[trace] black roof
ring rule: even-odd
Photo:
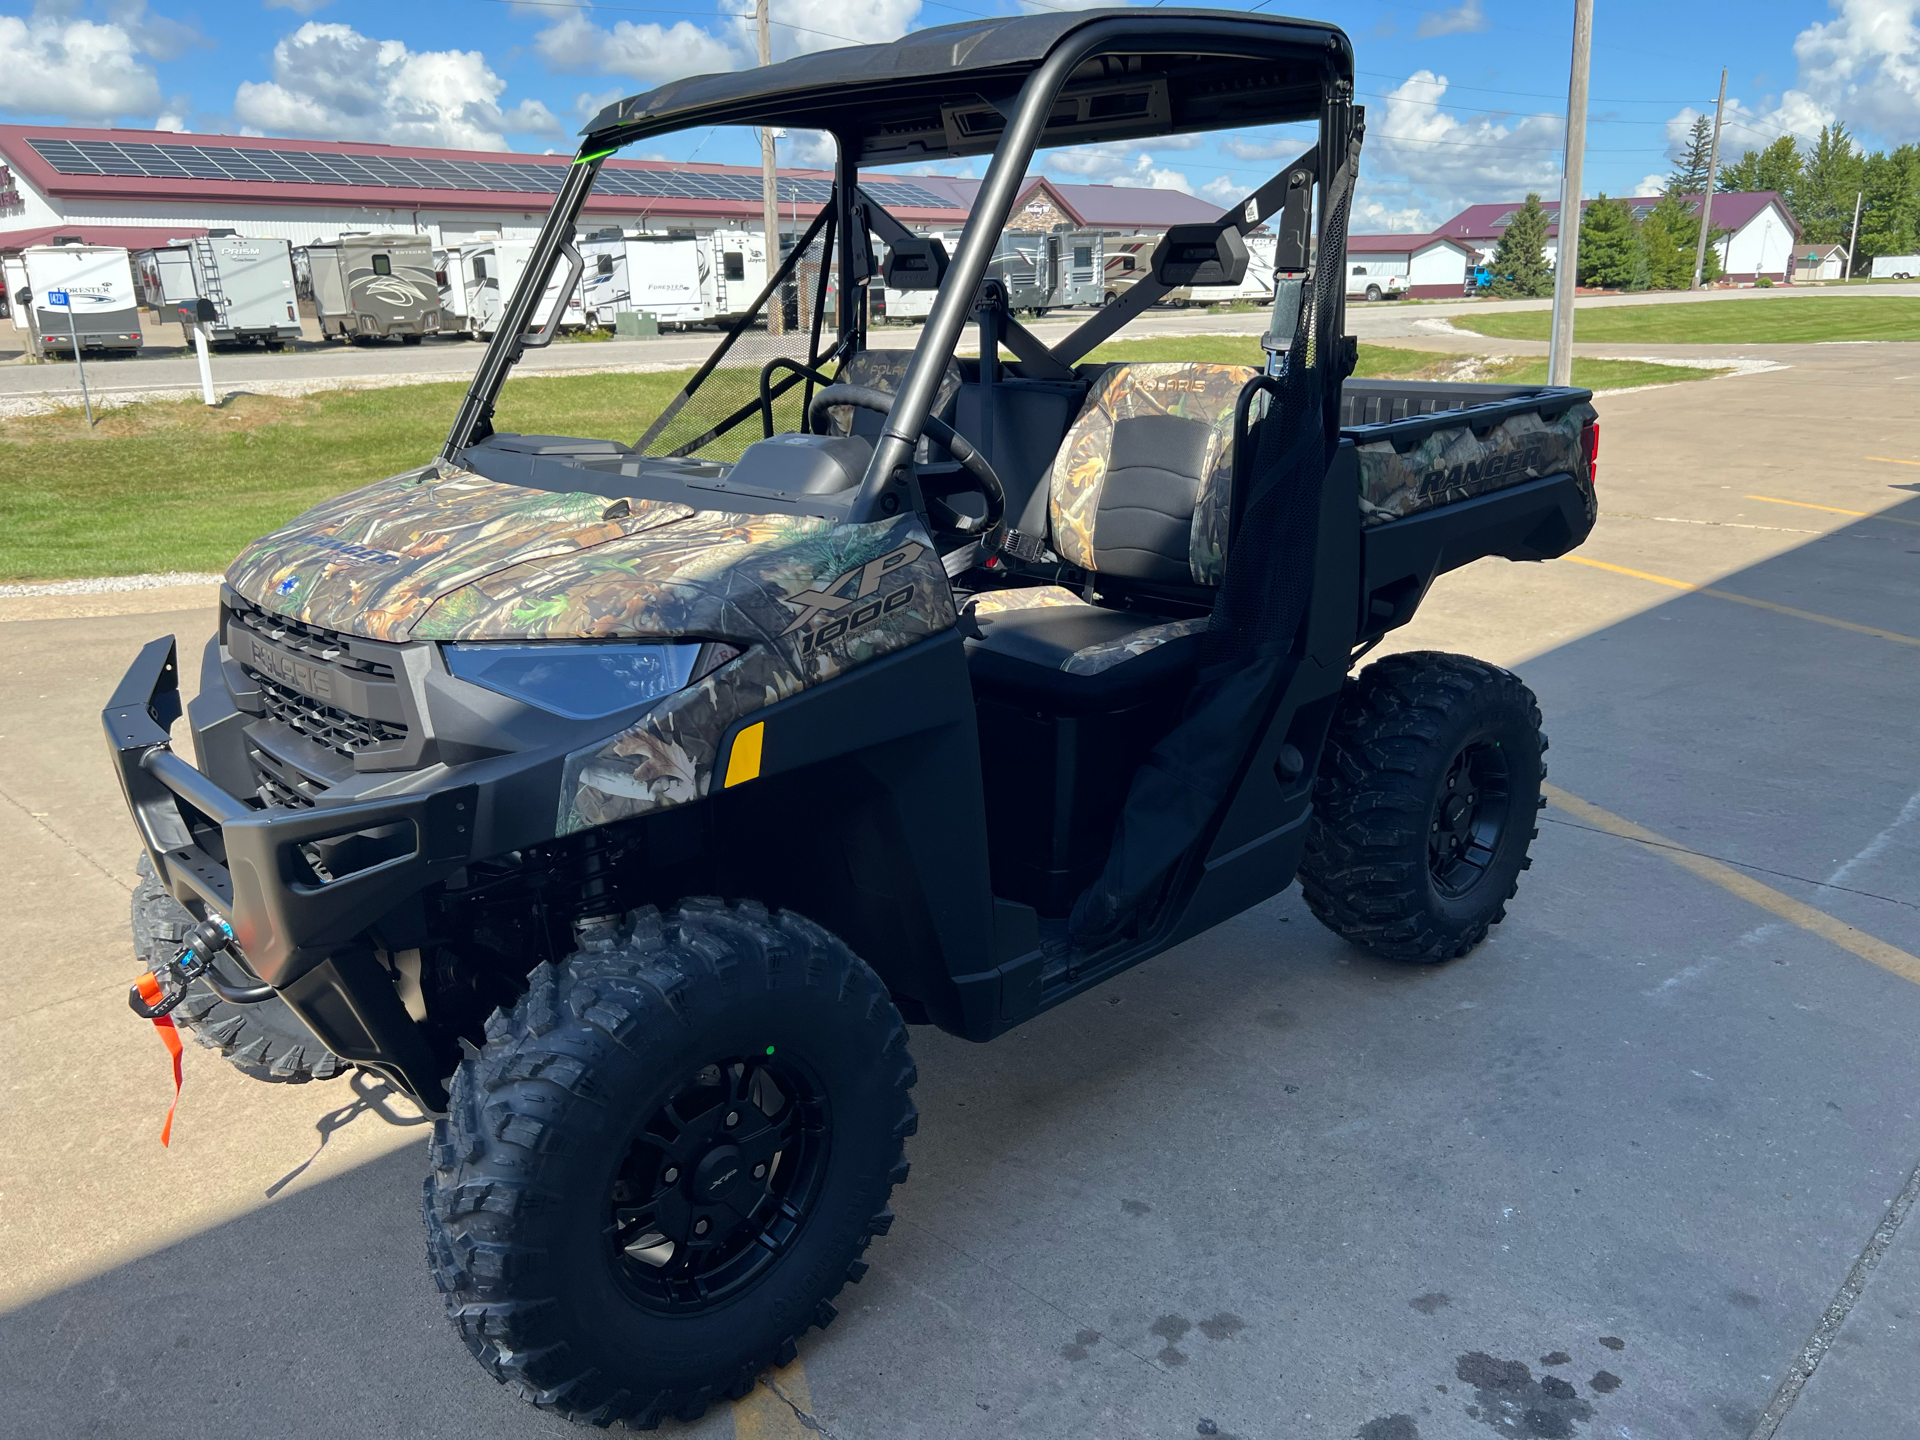
[[[1082,28],[1103,23],[1119,27],[1116,43],[1076,69],[1041,144],[1047,146],[1275,123],[1317,116],[1326,84],[1352,80],[1353,52],[1345,34],[1331,22],[1289,19],[1227,10],[1143,7],[1056,12],[980,20],[917,31],[889,44],[852,46],[806,54],[772,66],[684,78],[607,106],[583,130],[588,151],[694,125],[756,124],[831,131],[859,147],[861,164],[878,164],[990,152],[1005,121],[1000,108],[1063,38]]]

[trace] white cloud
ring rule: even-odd
[[[1253,187],[1243,184],[1230,175],[1217,177],[1200,186],[1197,193],[1203,198],[1213,201],[1224,207],[1244,199]]]
[[[1403,216],[1417,211],[1422,229],[1431,228],[1471,203],[1519,198],[1529,191],[1557,194],[1561,168],[1562,120],[1549,112],[1503,120],[1486,114],[1463,116],[1448,111],[1442,103],[1449,81],[1423,68],[1389,93],[1383,106],[1370,107],[1368,142],[1362,163],[1362,180],[1398,184],[1407,199],[1394,209]]]
[[[1631,194],[1635,197],[1648,197],[1662,195],[1666,188],[1667,180],[1665,175],[1658,173],[1649,173],[1634,185]]]
[[[1194,194],[1196,189],[1183,172],[1152,165],[1150,156],[1142,155],[1133,171],[1113,177],[1110,183],[1118,187],[1165,189]]]
[[[38,6],[26,17],[0,15],[0,109],[26,115],[50,115],[77,122],[101,122],[124,116],[150,116],[158,111],[162,99],[154,71],[144,57],[142,41],[128,25],[74,18],[51,6]]]
[[[1811,103],[1841,113],[1851,124],[1897,139],[1909,139],[1920,126],[1920,5],[1914,0],[1829,0],[1837,18],[1810,26],[1797,37],[1794,48],[1800,69],[1799,88]]]
[[[1489,23],[1483,12],[1481,0],[1463,0],[1462,4],[1447,9],[1422,13],[1415,32],[1418,38],[1431,38],[1454,34],[1483,32],[1489,29]]]
[[[1425,233],[1433,227],[1419,206],[1395,206],[1366,196],[1357,196],[1352,208],[1349,227],[1351,233],[1364,234],[1403,233]]]
[[[275,45],[272,81],[240,83],[233,107],[234,119],[255,132],[473,149],[505,149],[507,133],[558,134],[560,124],[540,101],[526,101],[505,112],[497,102],[506,87],[478,51],[413,52],[402,41],[368,38],[347,25],[308,22]]]
[[[837,155],[837,147],[831,135],[824,131],[790,130],[786,137],[777,142],[777,150],[781,164],[799,167],[830,169],[834,166]]]
[[[1821,128],[1837,120],[1896,144],[1911,139],[1920,128],[1920,0],[1828,0],[1834,18],[1804,28],[1793,43],[1798,69],[1795,86],[1753,105],[1734,97],[1727,102],[1720,149],[1724,165],[1787,134],[1793,134],[1803,147],[1810,145]],[[1683,137],[1696,112],[1689,107],[1666,122],[1670,151],[1676,137]]]
[[[921,12],[922,0],[783,0],[776,13],[777,22],[770,27],[770,44],[775,61],[801,54],[853,44],[885,43],[900,38]],[[757,34],[750,8],[732,21],[733,42],[743,56],[743,63],[758,63]]]
[[[689,75],[732,70],[744,63],[747,54],[720,37],[683,19],[669,26],[620,20],[609,27],[596,26],[583,12],[573,12],[538,33],[534,47],[552,72],[575,74],[616,74],[652,84]]]

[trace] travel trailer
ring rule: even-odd
[[[41,356],[57,350],[72,356],[76,337],[81,350],[134,352],[144,342],[138,315],[138,298],[128,252],[125,248],[76,244],[29,246],[20,251],[23,284],[15,288],[17,326],[27,322],[30,351]],[[63,290],[69,297],[70,310],[47,305],[48,294]],[[19,304],[21,290],[31,297]]]
[[[442,323],[430,237],[421,233],[359,234],[307,246],[310,280],[323,335],[329,339],[365,340],[397,337],[407,344],[419,344],[426,335],[438,333]]]
[[[476,241],[459,247],[459,286],[466,306],[466,330],[479,338],[491,337],[497,327],[504,302],[517,285],[531,252],[531,241],[497,239]],[[558,304],[565,303],[559,327],[564,330],[579,330],[588,324],[577,287],[561,301],[560,292],[567,275],[562,267],[549,279],[543,298],[531,322],[534,329],[545,327]]]
[[[461,263],[462,247],[453,246],[445,249],[435,249],[433,253],[435,276],[441,310],[443,331],[453,333],[469,330],[469,306],[467,300],[464,270]]]
[[[581,298],[585,324],[610,329],[620,311],[651,312],[662,326],[684,326],[736,318],[749,308],[766,282],[765,240],[757,233],[736,230],[690,231],[630,235],[606,229],[584,240],[579,246],[585,266]]]
[[[231,231],[217,231],[135,253],[134,266],[145,305],[166,320],[180,319],[184,331],[189,324],[178,307],[204,298],[213,302],[218,319],[208,326],[208,337],[213,343],[256,342],[271,347],[301,338],[290,246],[284,239],[245,237]]]

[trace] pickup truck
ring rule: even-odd
[[[149,967],[130,1000],[255,1070],[293,1080],[372,1070],[437,1114],[423,1207],[429,1263],[457,1332],[491,1377],[579,1422],[650,1425],[747,1392],[863,1273],[916,1129],[909,1025],[986,1042],[1299,882],[1312,913],[1348,941],[1409,965],[1453,962],[1486,939],[1527,868],[1544,773],[1540,709],[1519,676],[1469,657],[1416,650],[1357,667],[1449,570],[1487,556],[1539,562],[1579,546],[1594,523],[1597,423],[1585,390],[1353,381],[1343,242],[1364,130],[1350,42],[1335,24],[1226,11],[1132,7],[981,19],[755,69],[682,79],[606,107],[587,131],[440,453],[321,505],[249,547],[231,566],[188,720],[197,764],[172,749],[179,669],[171,636],[141,651],[102,715],[113,763],[145,852],[134,934]],[[838,142],[832,189],[755,303],[665,407],[620,439],[512,432],[502,384],[524,351],[553,339],[536,310],[554,275],[571,291],[583,265],[573,239],[592,188],[621,148],[719,124],[829,130]],[[1213,221],[1172,227],[1129,290],[1049,346],[1018,322],[988,267],[1036,149],[1303,121],[1313,143]],[[1172,291],[1241,282],[1250,230],[1275,231],[1273,313],[1242,364],[1104,362],[1095,349]],[[861,188],[863,168],[992,156],[955,252],[913,234]],[[865,309],[879,240],[886,288],[934,295],[912,352],[869,348]],[[798,286],[810,324],[763,326],[764,308]]]

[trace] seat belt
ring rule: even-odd
[[[1304,167],[1294,167],[1285,173],[1286,184],[1277,229],[1274,269],[1275,288],[1268,329],[1260,341],[1267,356],[1266,375],[1277,378],[1285,375],[1301,314],[1310,250],[1312,173]]]

